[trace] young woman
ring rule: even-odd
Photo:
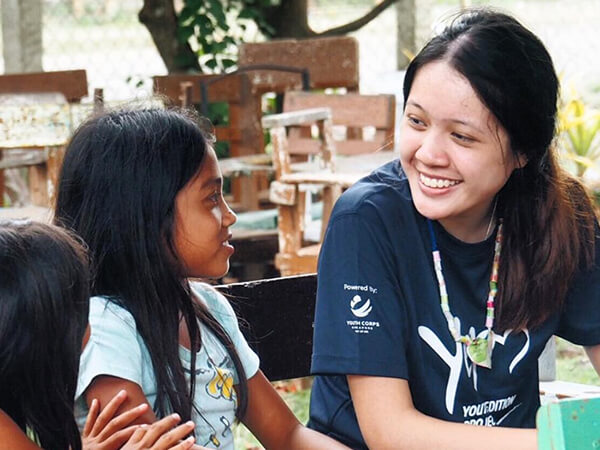
[[[81,438],[75,422],[73,408],[80,354],[87,323],[89,291],[89,277],[87,255],[79,240],[64,230],[57,227],[25,220],[13,221],[0,221],[0,342],[0,448],[15,450],[31,450],[43,448],[47,450],[77,450],[82,448],[99,450],[117,448],[132,450],[144,448],[182,450],[190,448],[194,441],[190,439],[178,444],[194,428],[188,423],[171,430],[180,418],[171,416],[149,428],[127,426],[148,408],[145,404],[113,418],[117,409],[126,398],[126,392],[121,392],[107,402],[102,413],[98,414],[99,403],[95,399]]]
[[[231,226],[237,219],[222,197],[222,178],[214,151],[195,118],[183,111],[154,108],[141,108],[109,112],[86,122],[75,133],[67,149],[60,178],[55,218],[58,224],[76,231],[88,244],[96,271],[90,308],[91,337],[82,355],[76,404],[82,420],[93,397],[105,401],[123,388],[129,396],[124,409],[146,401],[152,408],[140,419],[148,423],[173,411],[186,420],[194,420],[197,444],[214,448],[233,448],[232,426],[236,416],[269,448],[335,448],[336,442],[301,425],[260,371],[258,359],[243,338],[231,307],[223,296],[204,283],[190,282],[189,278],[218,278],[227,272],[233,249],[229,242]]]
[[[537,360],[549,338],[555,334],[587,347],[594,366],[600,369],[600,323],[597,224],[592,205],[582,186],[559,168],[552,144],[556,127],[558,81],[549,55],[540,40],[510,16],[489,10],[472,10],[459,15],[440,35],[432,39],[408,66],[404,82],[404,111],[400,134],[400,161],[392,161],[355,185],[340,198],[331,217],[320,258],[313,362],[312,371],[318,375],[312,390],[310,426],[355,448],[461,449],[536,448],[535,414],[539,404]]]

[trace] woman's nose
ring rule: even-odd
[[[430,129],[424,135],[419,147],[415,153],[415,157],[424,164],[431,166],[444,166],[448,164],[449,160],[446,148],[446,143],[442,134]]]

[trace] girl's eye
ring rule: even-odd
[[[214,204],[217,205],[219,202],[221,194],[220,191],[215,191],[209,196],[209,200]]]

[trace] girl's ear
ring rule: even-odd
[[[524,168],[527,164],[528,163],[528,159],[526,155],[520,152],[518,152],[516,160],[517,164],[517,168],[520,169]]]

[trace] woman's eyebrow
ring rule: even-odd
[[[444,121],[449,122],[460,124],[471,128],[479,132],[479,133],[483,133],[482,129],[470,121],[461,119],[449,118],[451,119],[443,119]],[[413,100],[408,100],[407,102],[407,106],[410,105],[415,107],[423,111],[424,112],[428,112],[421,105]]]

